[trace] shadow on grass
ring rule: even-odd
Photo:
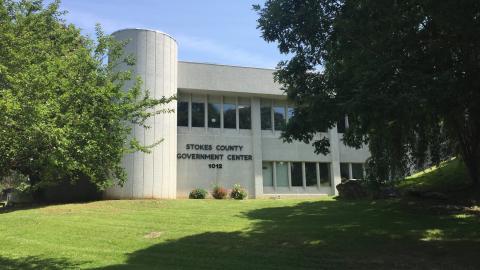
[[[480,247],[479,220],[473,217],[439,216],[424,212],[407,209],[395,202],[374,203],[370,202],[320,201],[302,203],[289,207],[263,208],[240,214],[252,220],[255,224],[249,231],[225,232],[209,232],[164,242],[126,255],[128,258],[124,264],[108,266],[100,269],[106,270],[123,269],[286,269],[480,269],[480,262],[477,258]]]
[[[6,258],[0,255],[0,269],[5,270],[20,270],[18,269],[27,270],[40,270],[44,269],[52,270],[75,269],[79,267],[79,265],[70,263],[68,260],[61,259],[57,259],[43,258],[32,256],[18,258],[16,259]]]

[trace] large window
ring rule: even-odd
[[[320,185],[323,186],[331,186],[330,167],[328,163],[319,163],[320,179]]]
[[[341,175],[342,180],[351,179],[363,179],[364,177],[364,167],[363,163],[340,163]]]
[[[317,186],[317,172],[316,163],[310,162],[306,162],[305,165],[305,170],[306,186]]]
[[[302,169],[302,163],[300,162],[292,162],[291,165],[291,180],[292,186],[303,186]]]
[[[350,179],[349,164],[350,163],[340,163],[340,169],[341,179],[343,180]]]
[[[337,132],[340,133],[345,133],[347,126],[347,118],[345,117],[341,117],[337,122]]]
[[[223,114],[224,120],[224,128],[231,129],[236,129],[236,102],[235,98],[225,97],[224,96],[223,110],[224,116]]]
[[[267,187],[271,187],[274,185],[273,180],[273,163],[271,162],[264,162],[262,163],[263,181],[263,185]]]
[[[353,163],[351,164],[352,168],[352,178],[355,179],[362,179],[364,178],[364,174],[363,165],[362,163]]]
[[[251,103],[249,98],[239,98],[238,101],[239,122],[239,128],[242,129],[251,129]]]
[[[271,130],[272,128],[272,110],[271,112],[272,107],[271,106],[272,104],[271,100],[261,100],[261,129],[264,130]]]
[[[289,119],[294,116],[294,108],[290,106],[287,107],[285,101],[279,100],[273,100],[261,100],[261,130],[267,130],[280,131],[285,130],[286,124]]]
[[[288,168],[288,163],[286,162],[276,162],[276,185],[279,187],[289,187]]]
[[[192,127],[205,127],[205,97],[203,96],[194,96],[196,95],[192,96],[192,105],[191,103],[192,111]]]
[[[189,103],[187,97],[185,97],[179,96],[179,98],[177,104],[177,126],[181,126],[188,127],[189,123],[188,122],[189,115],[188,117]]]
[[[319,187],[318,183],[320,182],[320,187],[331,187],[331,182],[330,163],[304,162],[267,161],[262,163],[263,171],[263,185],[266,187],[306,187],[304,188]],[[289,167],[291,171],[288,171]]]
[[[286,121],[286,116],[285,105],[284,105],[281,103],[276,103],[273,109],[274,109],[274,129],[277,130],[283,130],[285,129]]]
[[[219,97],[208,97],[208,127],[213,128],[220,128],[221,124],[221,98]]]
[[[184,95],[180,94],[178,99],[177,112],[177,125],[181,126],[217,128],[236,129],[251,129],[251,102],[250,98],[238,98],[238,107],[237,104],[237,97],[224,97],[222,102],[222,97],[218,96],[213,96],[195,95],[188,94]]]
[[[287,121],[289,121],[294,115],[294,108],[289,106],[287,109]]]

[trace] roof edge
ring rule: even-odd
[[[182,60],[178,60],[179,63],[186,63],[193,64],[206,65],[221,66],[238,68],[255,69],[266,70],[271,71],[275,71],[278,69],[272,68],[267,68],[248,66],[235,65],[223,64],[214,63],[204,62],[197,62]]]
[[[117,30],[111,33],[111,35],[112,35],[118,32],[130,30],[138,30],[149,31],[159,33],[164,35],[167,36],[173,40],[178,44],[177,40],[172,36],[171,35],[159,30],[152,29],[146,28],[124,28]]]

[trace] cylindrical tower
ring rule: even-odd
[[[164,140],[152,149],[151,153],[136,152],[125,156],[122,163],[128,175],[128,180],[123,187],[116,186],[107,190],[106,197],[111,199],[176,198],[177,163],[176,154],[177,149],[176,100],[159,109],[175,109],[175,112],[158,114],[145,121],[150,128],[146,129],[139,126],[134,126],[131,133],[142,145],[150,145],[162,139]],[[124,49],[124,53],[133,55],[136,61],[134,67],[124,67],[132,69],[135,76],[140,76],[143,82],[143,91],[148,90],[152,98],[170,97],[177,94],[177,43],[172,37],[162,32],[143,29],[126,29],[117,31],[112,34],[117,40],[128,40],[128,43]]]

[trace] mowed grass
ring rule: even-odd
[[[332,198],[326,198],[319,200],[249,200],[245,201],[185,200],[104,201],[88,203],[50,206],[0,213],[0,269],[239,269],[462,269],[480,269],[480,261],[477,256],[480,249],[480,221],[478,216],[459,213],[439,213],[400,201],[339,201]]]
[[[451,193],[452,191],[463,190],[471,185],[471,182],[468,176],[465,166],[461,160],[457,158],[456,158],[443,162],[438,166],[434,166],[412,175],[399,183],[399,188],[404,189],[414,189],[420,191],[435,191]]]

